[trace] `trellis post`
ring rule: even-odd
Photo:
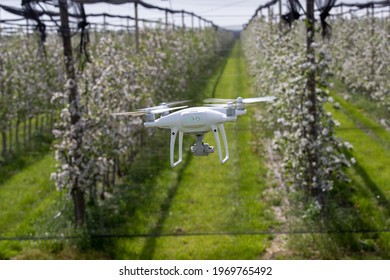
[[[168,10],[165,10],[165,25],[167,31],[168,29]]]
[[[136,51],[138,54],[139,50],[139,28],[138,11],[138,2],[134,2],[135,14],[135,39]]]
[[[282,32],[283,27],[282,23],[283,25],[282,12],[282,0],[280,0],[278,1],[279,7],[279,31]]]
[[[185,29],[185,19],[183,18],[185,18],[184,14],[184,10],[181,11],[182,19],[182,25],[184,31]]]

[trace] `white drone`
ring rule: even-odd
[[[208,104],[207,107],[194,107],[186,108],[189,106],[168,107],[172,105],[189,102],[188,100],[165,103],[160,104],[162,105],[141,109],[135,112],[112,113],[115,116],[121,115],[140,116],[145,116],[144,127],[157,127],[171,130],[170,151],[170,162],[172,167],[175,167],[182,162],[183,148],[183,133],[196,134],[196,142],[191,148],[191,152],[196,156],[207,156],[214,151],[214,147],[202,142],[205,134],[211,130],[214,135],[218,149],[219,160],[223,165],[229,158],[229,153],[227,139],[223,123],[236,121],[237,117],[246,113],[245,104],[261,102],[270,102],[274,100],[275,96],[266,96],[268,97],[244,98],[239,97],[236,99],[216,99],[214,98],[203,100],[207,103],[226,103],[224,104]],[[179,133],[179,157],[176,162],[174,158],[176,138]],[[224,144],[225,155],[223,158],[219,131],[221,133]],[[157,114],[162,114],[159,118],[154,117]],[[172,113],[169,111],[179,110]]]

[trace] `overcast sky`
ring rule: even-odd
[[[247,23],[259,6],[264,4],[270,0],[145,0],[143,1],[157,6],[170,8],[176,10],[185,10],[196,14],[213,21],[217,25],[229,28],[237,28]],[[127,4],[119,5],[101,4],[85,5],[87,13],[102,13],[104,12],[112,14],[134,16],[134,4]],[[158,20],[165,20],[165,13],[157,10],[150,10],[139,8],[139,17],[147,19]],[[20,7],[21,0],[0,0],[1,4]],[[177,24],[181,24],[182,20],[178,13],[174,18],[170,17],[168,20],[173,21]],[[116,24],[126,24],[124,19],[110,19],[109,21]],[[368,0],[339,0],[343,2],[355,3],[360,2],[364,3]],[[2,10],[0,16],[2,19],[12,17]],[[186,17],[185,20],[186,25],[190,26],[192,22],[190,17]],[[278,6],[274,5],[274,12],[278,13]],[[305,6],[307,1],[301,0],[302,5]],[[198,25],[197,19],[193,24]],[[283,12],[287,8],[283,5]],[[91,21],[100,19],[88,19]]]

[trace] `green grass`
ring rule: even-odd
[[[339,183],[328,196],[328,202],[325,223],[320,225],[314,221],[308,230],[321,229],[335,232],[330,234],[309,234],[297,236],[292,239],[294,253],[293,258],[350,259],[388,259],[390,255],[390,233],[386,232],[390,229],[390,168],[390,133],[378,124],[371,111],[373,105],[363,106],[368,101],[361,100],[357,102],[345,101],[341,95],[342,89],[338,88],[330,93],[341,106],[340,111],[327,104],[326,109],[332,113],[333,117],[341,123],[341,127],[336,129],[336,135],[346,141],[350,142],[354,147],[352,151],[348,152],[348,157],[354,157],[357,162],[348,169],[347,173],[351,180],[350,184]],[[359,233],[353,233],[353,231],[364,231]]]
[[[380,126],[371,118],[369,113],[357,108],[334,94],[335,100],[341,104],[342,109],[337,111],[333,109],[329,108],[335,119],[341,122],[342,126],[337,130],[337,134],[345,140],[351,143],[355,147],[350,155],[356,158],[357,164],[352,168],[366,181],[366,185],[371,187],[375,196],[380,196],[379,200],[390,200],[390,133]],[[377,190],[374,190],[374,185]]]
[[[267,230],[273,222],[273,217],[262,199],[262,193],[265,187],[265,177],[266,169],[263,161],[251,146],[252,134],[250,128],[252,124],[250,116],[243,116],[237,122],[225,126],[229,142],[230,160],[224,165],[220,164],[216,153],[206,157],[195,157],[187,152],[183,164],[176,169],[164,169],[148,181],[123,187],[143,190],[144,197],[140,199],[138,195],[131,200],[127,200],[129,204],[139,204],[133,207],[127,221],[127,233],[159,235],[159,237],[143,237],[115,241],[114,258],[149,259],[256,259],[261,257],[269,243],[269,236],[250,235],[251,233]],[[232,52],[221,76],[214,77],[206,90],[205,97],[210,96],[230,98],[240,96],[246,97],[250,94],[249,81],[246,75],[246,69],[238,42]],[[188,147],[193,144],[194,136],[185,135],[186,145]],[[208,134],[204,141],[214,145],[213,135]],[[160,162],[168,160],[168,149],[161,156]],[[170,140],[165,139],[165,146]]]
[[[184,137],[186,150],[183,163],[174,169],[169,166],[169,132],[156,129],[154,136],[148,138],[133,162],[123,170],[127,175],[121,179],[122,183],[115,187],[111,196],[97,206],[89,208],[88,224],[85,232],[74,232],[65,221],[72,216],[71,202],[62,217],[53,222],[52,217],[60,210],[58,193],[48,178],[55,164],[51,151],[32,148],[35,152],[25,153],[7,163],[0,173],[0,201],[1,205],[0,222],[0,231],[3,237],[28,236],[79,235],[77,240],[0,241],[0,258],[45,259],[86,259],[93,258],[138,259],[256,259],[261,257],[269,243],[269,236],[250,235],[255,232],[267,230],[274,222],[272,214],[261,197],[266,185],[265,178],[266,168],[258,150],[259,146],[254,147],[254,134],[250,131],[258,123],[253,123],[249,113],[234,123],[226,125],[230,151],[230,160],[224,165],[220,164],[216,152],[208,157],[195,157],[188,151],[195,138],[189,134]],[[198,84],[194,89],[205,94],[192,94],[198,102],[204,97],[225,97],[250,96],[250,84],[238,42],[225,64],[221,64],[208,84]],[[155,235],[160,237],[104,238],[90,236],[107,235]],[[204,140],[214,145],[213,135],[209,134]]]
[[[54,169],[54,159],[52,153],[48,151],[52,139],[36,136],[30,144],[31,148],[35,152],[26,152],[15,154],[13,160],[9,159],[5,164],[0,171],[0,236],[8,238],[18,236],[33,236],[48,223],[47,219],[50,215],[54,216],[53,204],[57,201],[58,195],[52,182],[49,181],[50,174]],[[5,259],[10,258],[18,254],[23,248],[25,244],[15,241],[0,241],[0,259]],[[34,242],[29,242],[30,245]]]
[[[272,211],[273,204],[281,204],[285,193],[275,194],[270,200],[267,191],[274,184],[267,176],[266,158],[263,152],[264,138],[270,135],[253,117],[253,108],[248,108],[248,115],[240,116],[237,122],[225,124],[229,145],[230,159],[224,166],[219,163],[217,152],[207,157],[194,157],[188,150],[196,138],[192,135],[185,135],[183,163],[174,169],[169,166],[169,133],[165,130],[157,130],[146,142],[133,162],[123,170],[126,175],[107,198],[94,207],[89,208],[88,226],[85,232],[75,232],[65,221],[72,218],[72,204],[64,213],[65,218],[53,221],[53,216],[60,210],[58,194],[48,176],[54,169],[55,163],[48,143],[31,147],[32,152],[15,154],[14,158],[7,160],[0,170],[0,235],[4,237],[25,236],[42,236],[62,233],[81,237],[75,240],[41,241],[0,241],[0,259],[16,258],[37,259],[98,259],[102,258],[125,259],[258,259],[263,257],[266,250],[271,244],[273,236],[254,233],[277,229],[281,221],[276,221]],[[372,107],[343,100],[339,92],[330,93],[342,107],[341,111],[329,106],[325,107],[343,125],[335,131],[338,136],[355,146],[348,156],[356,158],[357,162],[347,171],[352,181],[348,184],[339,184],[329,195],[325,222],[311,221],[299,230],[329,230],[335,232],[330,234],[298,234],[289,236],[289,244],[285,251],[275,257],[281,258],[308,259],[388,259],[390,255],[390,234],[379,230],[390,228],[390,133],[380,126],[371,115]],[[196,90],[204,94],[192,94],[197,101],[209,97],[231,98],[251,96],[251,81],[248,76],[238,41],[226,61],[206,84],[198,84]],[[205,136],[205,141],[215,146],[214,136],[210,133]],[[288,212],[287,220],[296,221],[300,217]],[[98,235],[111,235],[123,238],[97,238]],[[294,197],[289,203],[300,203],[299,197]],[[362,233],[353,233],[352,230],[370,230]],[[259,104],[257,108],[261,110],[268,105]],[[290,229],[297,229],[294,224]]]

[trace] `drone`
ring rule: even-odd
[[[262,97],[246,98],[239,97],[236,99],[224,99],[212,98],[204,100],[205,103],[211,103],[201,107],[190,107],[186,106],[170,107],[174,105],[191,102],[188,100],[163,103],[157,106],[140,109],[134,112],[129,112],[113,113],[112,116],[133,116],[137,117],[144,116],[144,127],[154,127],[166,129],[170,129],[170,162],[172,167],[176,167],[182,162],[183,152],[183,134],[195,134],[196,138],[195,144],[191,148],[191,152],[196,156],[207,156],[211,153],[214,153],[214,147],[208,144],[203,142],[204,135],[210,131],[213,132],[218,151],[219,163],[224,164],[229,158],[229,152],[227,139],[224,124],[226,122],[233,122],[237,120],[237,116],[246,114],[245,104],[264,102],[271,102],[277,97],[271,96]],[[179,136],[178,160],[175,160],[175,149],[177,136]],[[220,135],[221,134],[223,142],[225,154],[223,156],[221,146]],[[159,118],[155,117],[160,114]]]

